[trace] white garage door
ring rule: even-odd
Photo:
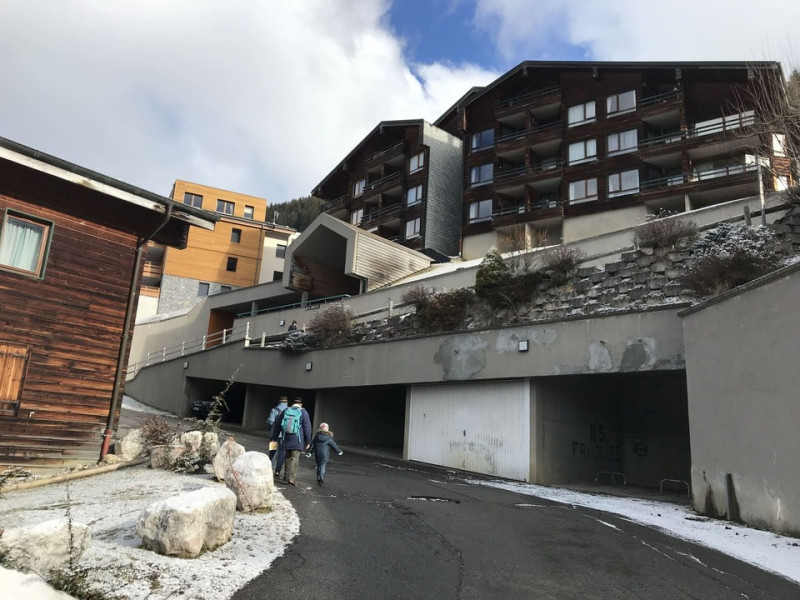
[[[529,384],[527,380],[487,382],[415,386],[411,387],[408,459],[469,471],[523,481],[529,480],[530,451],[529,418]]]

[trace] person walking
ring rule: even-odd
[[[326,423],[321,423],[319,429],[312,442],[310,454],[314,454],[317,467],[316,472],[318,485],[323,486],[326,472],[326,466],[330,459],[330,450],[333,449],[340,456],[344,453],[333,439],[333,432],[329,430],[329,425]]]
[[[274,474],[279,477],[285,461],[285,449],[283,445],[283,436],[279,433],[279,438],[275,441],[270,442],[269,456],[273,464]],[[277,405],[272,408],[267,419],[267,425],[272,436],[275,423],[278,417],[288,406],[288,396],[280,396]]]
[[[312,435],[311,421],[308,413],[302,406],[302,398],[296,396],[292,401],[292,405],[281,413],[276,419],[272,434],[272,441],[277,441],[282,434],[286,456],[284,479],[289,485],[295,486],[300,453],[309,449]]]

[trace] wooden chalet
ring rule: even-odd
[[[218,217],[45,154],[0,137],[0,468],[20,467],[34,471],[53,470],[96,462],[106,451],[117,422],[145,248],[149,240],[179,249],[185,246],[190,225],[212,230]]]

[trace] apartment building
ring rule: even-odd
[[[217,214],[220,218],[213,231],[190,231],[185,249],[167,248],[157,244],[148,245],[142,282],[140,303],[137,319],[141,320],[162,313],[167,313],[190,308],[205,296],[281,279],[285,249],[297,233],[294,229],[265,222],[267,206],[266,199],[176,179],[169,197],[176,202]]]
[[[765,163],[763,187],[778,190],[795,183],[779,132],[769,132],[760,121],[751,97],[767,79],[776,78],[781,89],[783,76],[778,62],[667,63],[527,62],[514,68],[484,88],[473,89],[433,124],[463,139],[462,256],[467,259],[482,257],[504,229],[519,227],[547,233],[551,243],[568,242],[623,229],[662,209],[681,212],[759,193],[760,165]]]
[[[402,245],[436,256],[453,256],[459,254],[462,195],[462,153],[460,136],[449,133],[422,120],[382,121],[313,189],[312,194],[326,201],[323,212]]]

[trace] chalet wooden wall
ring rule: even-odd
[[[148,212],[84,187],[71,184],[0,160],[0,213],[9,208],[54,222],[52,240],[44,278],[40,280],[0,269],[0,342],[30,347],[27,371],[16,416],[0,415],[0,466],[17,465],[28,468],[66,466],[93,462],[98,459],[109,409],[138,235],[137,229],[150,232],[156,226],[158,215],[142,215]]]

